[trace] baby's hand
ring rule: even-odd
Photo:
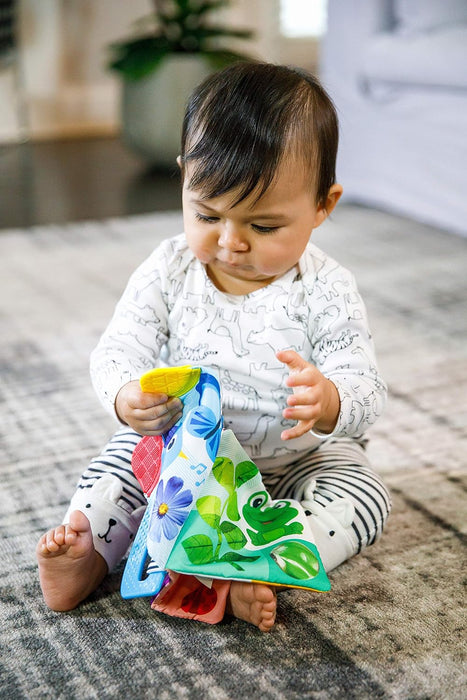
[[[325,433],[331,433],[336,424],[340,408],[340,401],[337,389],[333,382],[329,380],[313,365],[307,362],[294,351],[279,351],[276,355],[279,361],[284,363],[288,366],[290,373],[286,381],[288,386],[293,388],[294,393],[287,398],[287,407],[283,412],[284,418],[298,422],[293,428],[282,432],[281,437],[284,440],[300,437],[313,428]]]
[[[115,408],[119,418],[140,434],[153,436],[162,434],[169,430],[177,421],[181,417],[183,405],[179,397],[168,397],[166,394],[143,392],[137,380],[128,383],[122,387],[116,397]]]

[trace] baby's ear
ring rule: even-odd
[[[328,216],[334,209],[342,195],[343,191],[343,187],[339,184],[335,183],[337,184],[332,185],[329,190],[328,195],[326,201],[325,208]]]
[[[342,194],[343,190],[342,185],[335,183],[337,184],[332,185],[328,192],[325,203],[319,205],[316,214],[314,228],[316,228],[329,216],[336,206]]]
[[[176,159],[176,161],[180,169],[181,169],[182,166],[181,161],[181,157],[179,154]]]

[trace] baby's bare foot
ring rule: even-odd
[[[266,585],[247,582],[233,581],[231,584],[228,602],[226,610],[229,613],[238,618],[256,625],[261,631],[266,632],[270,631],[274,625],[276,614],[277,600],[275,591]]]
[[[54,611],[65,611],[73,609],[97,587],[107,573],[107,564],[103,558],[94,548],[91,529],[88,519],[81,511],[72,511],[69,524],[60,525],[44,534],[39,541],[36,549],[41,587],[46,604]]]

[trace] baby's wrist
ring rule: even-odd
[[[322,435],[329,435],[334,431],[337,425],[340,413],[340,398],[338,390],[335,384],[330,380],[326,378],[327,398],[322,415],[313,427],[313,432]]]
[[[115,397],[114,406],[115,413],[117,418],[122,424],[127,425],[129,424],[127,419],[125,415],[128,404],[126,397],[126,392],[128,385],[132,382],[128,382],[122,386]]]

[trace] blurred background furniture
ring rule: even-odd
[[[11,36],[13,5],[15,9],[16,40],[14,55],[17,61],[4,66],[0,57],[0,232],[3,228],[121,216],[180,207],[179,173],[173,153],[168,165],[148,169],[146,160],[124,146],[122,137],[121,80],[109,68],[110,48],[127,36],[141,34],[140,19],[148,15],[153,7],[152,0],[46,0],[0,0],[0,9],[8,5],[8,13],[1,12],[6,38]],[[240,52],[250,52],[267,60],[301,65],[317,71],[320,38],[325,28],[325,0],[231,0],[228,6],[220,3],[212,22],[237,34],[228,39],[228,47]],[[251,41],[239,38],[237,31],[252,28],[255,34]],[[19,120],[18,97],[23,99],[25,119]],[[21,91],[13,68],[21,66]],[[173,105],[167,86],[162,88],[165,101]],[[12,57],[12,40],[8,38],[5,53]],[[173,118],[177,139],[181,125],[181,114],[179,123]],[[138,110],[134,94],[130,105]],[[198,0],[189,0],[195,6],[200,7]],[[166,7],[175,0],[163,0]],[[177,79],[177,89],[181,90],[181,81]]]
[[[345,200],[382,208],[467,236],[467,1],[461,0],[328,0],[328,30],[323,39],[321,76],[338,109],[341,125],[341,140],[337,179],[343,184]]]
[[[11,70],[13,79],[16,117],[17,121],[18,140],[21,142],[27,139],[29,135],[29,120],[25,89],[24,76],[22,67],[20,49],[18,43],[18,4],[17,0],[0,0],[0,71],[7,70]]]

